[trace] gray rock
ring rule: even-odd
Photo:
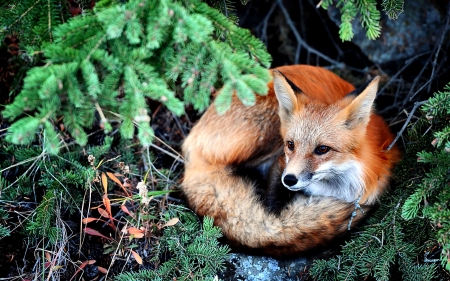
[[[433,47],[439,39],[442,32],[443,25],[441,16],[438,10],[427,0],[405,0],[404,11],[396,20],[390,20],[385,13],[381,11],[381,36],[375,40],[371,40],[367,39],[365,31],[362,27],[358,17],[352,23],[354,35],[352,42],[360,47],[363,52],[375,63],[383,63],[401,59],[405,59],[423,52],[431,51]],[[328,12],[331,19],[339,26],[341,22],[339,10],[330,6]]]
[[[303,258],[299,258],[287,260],[279,260],[268,257],[258,256],[254,256],[243,254],[231,254],[226,270],[219,276],[221,280],[228,281],[234,280],[247,281],[290,281],[299,280],[299,276],[304,270],[309,259]]]

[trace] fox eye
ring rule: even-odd
[[[315,147],[314,153],[318,155],[322,155],[325,154],[331,150],[331,148],[327,146],[322,145]]]
[[[287,146],[290,151],[293,151],[295,147],[295,145],[293,141],[287,141]]]

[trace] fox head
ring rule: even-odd
[[[377,92],[379,77],[376,77],[371,81],[360,91],[354,91],[333,104],[326,104],[309,97],[299,89],[278,70],[274,70],[273,75],[274,90],[279,103],[279,113],[281,125],[281,135],[284,141],[285,167],[281,179],[284,186],[293,191],[302,191],[306,194],[318,196],[331,196],[349,202],[353,202],[362,196],[364,191],[364,168],[358,160],[365,152],[361,145],[365,140],[366,128],[369,122],[375,97]]]

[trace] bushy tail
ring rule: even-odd
[[[229,239],[231,246],[252,249],[256,249],[258,253],[279,256],[288,256],[322,246],[337,236],[346,233],[351,214],[355,209],[354,205],[336,200],[328,197],[296,197],[279,215],[273,214],[266,210],[255,194],[254,187],[250,181],[234,174],[228,166],[216,164],[212,165],[200,157],[192,155],[186,165],[185,175],[182,186],[190,207],[201,216],[208,216],[214,218],[215,224],[222,228],[224,235]],[[353,220],[352,226],[364,217],[360,211]],[[369,207],[363,207],[366,211]]]

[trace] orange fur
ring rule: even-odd
[[[393,137],[383,119],[374,113],[361,113],[372,92],[376,91],[377,81],[371,83],[359,97],[347,96],[355,87],[323,68],[301,65],[276,68],[305,94],[293,94],[281,76],[275,72],[277,94],[275,94],[273,81],[269,83],[269,93],[265,96],[258,96],[254,106],[246,107],[234,96],[230,111],[222,115],[217,115],[214,104],[207,110],[186,139],[182,148],[186,161],[185,174],[182,186],[190,207],[201,216],[211,216],[232,245],[255,249],[262,253],[280,256],[291,255],[324,245],[337,236],[346,233],[351,214],[355,209],[354,202],[345,201],[329,196],[309,196],[297,195],[290,201],[285,203],[279,213],[270,212],[264,205],[261,197],[256,195],[257,184],[250,178],[236,173],[236,168],[243,165],[247,167],[263,167],[270,165],[270,169],[262,168],[262,178],[266,181],[269,192],[277,192],[286,187],[280,186],[280,176],[283,170],[298,171],[305,169],[312,170],[332,160],[335,166],[348,158],[357,162],[364,186],[359,197],[355,193],[355,202],[361,202],[366,210],[370,209],[386,188],[393,164],[400,158],[397,147],[385,152]],[[320,156],[309,153],[319,144],[318,140],[331,143],[335,150]],[[277,97],[283,102],[279,92],[285,90],[294,102],[286,101],[287,111],[280,106]],[[291,137],[295,143],[295,149],[291,151],[285,144]],[[358,223],[365,216],[358,212],[351,225]]]

